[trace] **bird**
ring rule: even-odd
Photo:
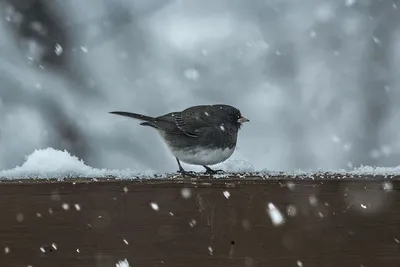
[[[215,170],[209,167],[209,165],[214,165],[225,161],[232,155],[236,147],[239,128],[241,129],[242,124],[250,121],[246,117],[242,116],[240,110],[232,106],[224,104],[215,104],[213,105],[202,105],[192,106],[180,111],[168,113],[157,117],[153,117],[136,113],[121,111],[112,111],[108,113],[133,118],[142,121],[139,125],[153,127],[160,135],[175,158],[178,164],[178,173],[184,176],[194,176],[194,172],[187,171],[182,167],[181,162],[193,165],[199,165],[205,167],[205,174],[211,175],[223,172],[223,170]]]

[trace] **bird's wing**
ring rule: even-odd
[[[198,130],[196,127],[192,127],[187,124],[187,120],[183,117],[181,112],[173,112],[161,116],[156,118],[156,120],[153,124],[155,125],[150,125],[160,130],[167,132],[171,134],[182,135],[186,135],[186,136],[195,138],[199,137]]]
[[[218,124],[217,119],[212,112],[211,106],[195,106],[184,110],[180,112],[172,112],[156,118],[158,124],[160,129],[172,134],[183,134],[189,137],[197,138],[202,135],[206,128],[212,128]]]
[[[198,137],[208,128],[214,128],[218,123],[218,119],[213,113],[210,106],[195,106],[174,114],[176,124],[179,129],[183,131],[188,135],[190,135],[193,137]]]
[[[195,138],[199,137],[198,128],[199,127],[194,127],[190,126],[187,122],[187,118],[186,120],[183,118],[181,113],[176,113],[174,117],[176,127],[180,130],[186,135],[190,137],[194,137]]]

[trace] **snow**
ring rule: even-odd
[[[56,42],[55,49],[55,54],[59,56],[63,53],[63,49],[61,45],[57,43]]]
[[[22,213],[18,213],[16,216],[16,220],[20,223],[24,220],[24,215]]]
[[[210,245],[208,248],[208,250],[210,255],[213,255],[213,249]]]
[[[116,267],[130,267],[129,263],[128,263],[127,259],[122,260],[124,261],[119,261],[116,263]]]
[[[229,191],[223,191],[223,194],[226,199],[229,199],[230,198],[230,194]]]
[[[383,189],[389,191],[393,189],[393,184],[389,182],[385,182],[383,185]]]
[[[17,179],[46,179],[91,178],[107,178],[124,179],[149,178],[162,178],[167,177],[167,174],[158,173],[151,170],[141,172],[128,169],[100,169],[91,167],[87,165],[81,160],[67,151],[63,151],[50,148],[34,150],[21,165],[11,169],[0,171],[0,179],[6,180]],[[216,169],[222,169],[227,172],[223,174],[214,175],[215,178],[222,178],[234,173],[240,173],[244,176],[249,176],[253,175],[265,178],[272,178],[277,176],[294,177],[301,179],[328,178],[363,178],[359,176],[375,176],[380,175],[387,179],[400,174],[400,166],[394,167],[380,167],[364,166],[350,170],[319,170],[284,172],[266,170],[257,171],[251,163],[246,161],[232,158],[222,163],[212,166]],[[199,166],[191,165],[190,168],[196,171],[205,171]],[[390,183],[385,183],[382,188],[389,191],[392,187]],[[183,198],[188,197],[188,192],[182,192]],[[69,207],[64,206],[63,209],[69,209]],[[125,187],[124,192],[129,191]]]
[[[287,208],[287,212],[288,216],[292,217],[296,215],[297,213],[297,208],[293,205],[288,205]]]
[[[88,48],[84,46],[82,46],[80,47],[81,51],[83,51],[84,53],[88,53]]]
[[[159,209],[159,207],[157,203],[151,202],[150,205],[153,210],[158,211]]]
[[[267,212],[269,215],[272,222],[274,226],[278,226],[282,225],[285,221],[281,212],[277,209],[273,203],[268,203],[267,208]]]
[[[192,219],[189,223],[190,226],[192,227],[196,226],[197,223],[195,219]]]
[[[51,148],[43,149],[36,150],[28,156],[23,164],[12,169],[0,171],[0,178],[13,179],[39,178],[46,179],[52,178],[61,179],[67,177],[82,178],[101,177],[105,178],[111,176],[118,178],[132,178],[140,176],[148,176],[154,174],[154,172],[141,173],[130,170],[120,170],[98,169],[86,165],[83,161],[72,155],[66,150],[62,151]]]
[[[187,188],[182,188],[181,190],[181,194],[184,199],[188,199],[190,198],[192,194],[191,189]]]
[[[346,6],[353,6],[356,2],[356,0],[346,0],[345,4],[346,2]]]
[[[318,202],[318,200],[314,195],[310,195],[312,196],[309,196],[309,202],[312,206],[316,206]]]

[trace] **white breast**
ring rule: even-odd
[[[171,150],[175,157],[179,159],[179,160],[188,164],[197,165],[212,165],[220,163],[224,161],[230,157],[234,151],[234,148],[218,149],[205,149],[197,148],[190,150],[175,150],[171,149]]]

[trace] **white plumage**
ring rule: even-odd
[[[234,148],[218,149],[206,149],[198,147],[194,149],[188,150],[174,150],[170,147],[171,150],[174,156],[183,162],[194,165],[214,165],[222,162],[229,158],[233,153],[235,149]]]

